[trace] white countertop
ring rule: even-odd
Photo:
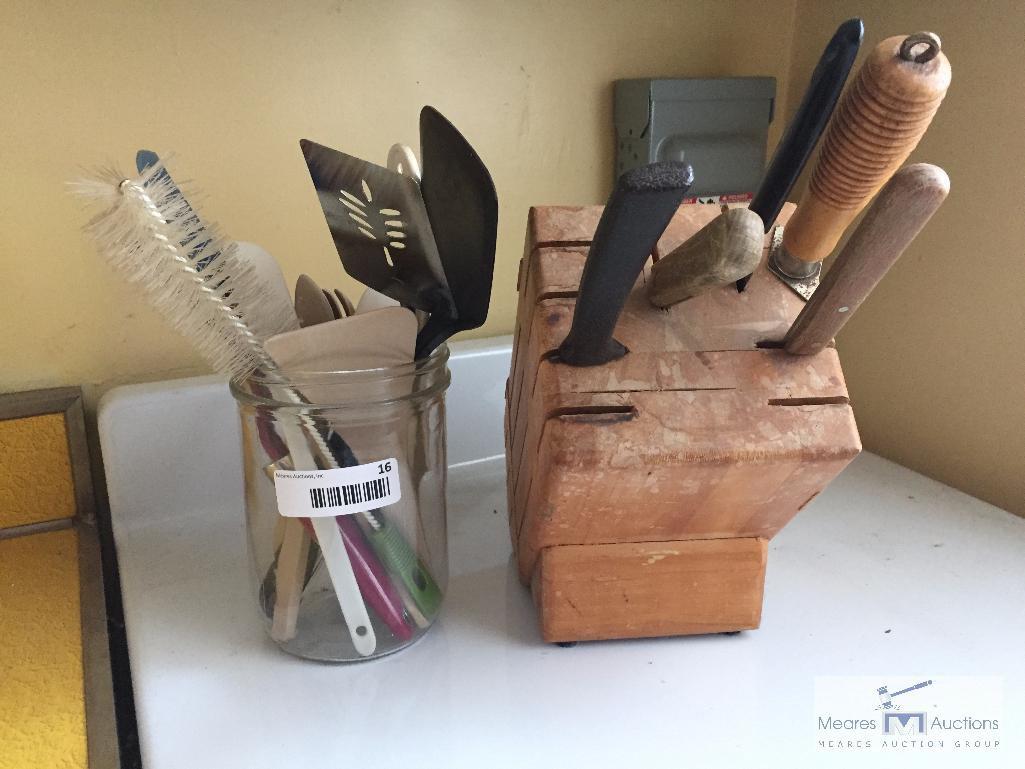
[[[528,590],[519,584],[510,560],[502,458],[494,456],[450,469],[449,512],[452,574],[442,617],[422,642],[383,660],[337,666],[301,661],[280,652],[265,636],[251,592],[244,549],[236,418],[226,386],[212,377],[118,388],[101,403],[100,427],[119,560],[143,759],[146,769],[301,767],[570,767],[1021,766],[1025,744],[1025,521],[868,453],[860,457],[770,544],[762,627],[739,635],[590,643],[566,649],[541,643]],[[1000,748],[971,752],[836,752],[817,749],[815,679],[826,676],[868,676],[873,686],[949,676],[996,676],[1003,693]],[[454,344],[453,385],[449,400],[451,457],[460,462],[501,448],[501,392],[508,360],[508,342]]]

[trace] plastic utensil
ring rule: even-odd
[[[302,274],[298,277],[295,287],[295,309],[303,328],[337,319],[330,303],[317,283],[309,275]]]
[[[413,180],[382,167],[307,140],[302,140],[300,144],[323,211],[343,265],[347,273],[367,286],[393,298],[404,306],[444,315],[454,314],[454,305],[437,250],[426,210],[417,183]]]
[[[396,143],[389,150],[387,158],[387,167],[391,170],[395,172],[419,182],[421,178],[421,173],[420,166],[414,153],[411,147],[405,144],[400,143]]]
[[[446,313],[443,307],[435,309],[418,335],[416,355],[418,359],[427,356],[439,345],[458,331],[477,328],[485,322],[490,302],[497,235],[498,207],[497,195],[491,176],[475,150],[452,124],[434,108],[425,105],[420,116],[421,155],[422,163],[420,188],[445,275],[454,303],[454,312]]]

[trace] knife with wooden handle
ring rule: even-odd
[[[789,330],[784,341],[786,352],[799,355],[814,354],[827,346],[923,228],[945,199],[949,191],[949,178],[941,168],[928,164],[912,164],[898,171],[884,187]]]
[[[807,298],[814,287],[799,288],[800,281],[816,280],[822,259],[832,251],[848,226],[917,145],[943,99],[951,79],[950,63],[942,52],[939,37],[929,32],[886,38],[872,52],[841,99],[824,138],[822,150],[807,191],[784,231],[781,247],[773,249],[769,266],[778,276]]]
[[[851,18],[840,25],[826,46],[812,74],[801,102],[777,147],[763,179],[748,208],[760,216],[766,233],[770,230],[833,113],[861,45],[864,29],[861,18]],[[736,282],[738,291],[743,291],[749,279],[750,275]]]
[[[627,171],[620,176],[599,220],[583,270],[570,331],[558,350],[558,357],[561,362],[576,366],[599,365],[622,357],[628,350],[613,337],[613,331],[625,301],[645,263],[693,182],[692,166],[677,162],[660,162]]]

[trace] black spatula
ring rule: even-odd
[[[451,314],[435,311],[418,335],[416,357],[424,357],[456,332],[481,326],[486,320],[491,294],[497,234],[498,201],[494,185],[490,175],[477,153],[456,128],[434,108],[425,106],[420,116],[421,154],[421,192],[456,311]]]
[[[456,312],[420,192],[415,181],[382,167],[308,140],[301,140],[300,145],[339,256],[347,273],[366,285],[408,307],[448,317]]]

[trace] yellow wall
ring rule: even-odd
[[[630,76],[776,75],[782,104],[794,2],[515,2],[439,0],[432,2],[272,2],[153,2],[105,0],[84,3],[7,0],[0,5],[0,85],[4,113],[0,159],[0,248],[6,276],[0,339],[0,391],[66,383],[117,382],[179,375],[202,369],[197,357],[110,273],[78,232],[85,216],[61,188],[84,167],[113,162],[129,170],[138,146],[177,153],[176,176],[192,178],[207,195],[202,210],[233,238],[259,242],[279,258],[290,281],[305,270],[323,284],[354,288],[339,265],[296,142],[306,136],[382,163],[390,143],[402,140],[418,146],[418,112],[423,103],[433,103],[465,132],[491,168],[502,204],[494,299],[488,324],[479,334],[509,333],[514,316],[516,271],[528,205],[542,203],[598,203],[611,185],[611,80]]]
[[[795,108],[817,56],[840,20],[861,14],[866,26],[865,51],[885,37],[926,29],[939,33],[952,66],[953,80],[948,96],[911,160],[939,164],[951,176],[951,192],[944,206],[837,339],[865,448],[1024,516],[1025,510],[1025,283],[1022,276],[1025,248],[1025,151],[1021,48],[1025,35],[1025,7],[1015,0],[968,3],[950,0],[908,3],[868,0],[822,3],[799,0],[790,91],[790,110]]]

